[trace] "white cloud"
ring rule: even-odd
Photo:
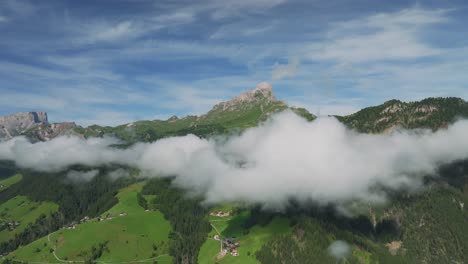
[[[427,27],[431,25],[448,21],[447,16],[448,10],[426,10],[415,7],[416,8],[406,9],[393,13],[382,13],[366,17],[340,23],[333,24],[327,34],[327,38],[323,43],[322,48],[314,51],[310,54],[310,59],[335,60],[339,62],[356,63],[373,61],[414,59],[439,54],[440,50],[427,44],[422,39],[422,34]]]
[[[246,13],[261,13],[267,10],[286,2],[286,0],[243,0],[224,2],[213,0],[215,1],[211,1],[211,5],[214,10],[212,17],[215,19],[221,19],[229,17],[242,15]]]
[[[79,171],[72,170],[67,173],[66,177],[72,181],[77,182],[87,182],[91,180],[96,176],[99,174],[99,170]]]
[[[127,170],[119,168],[113,171],[109,172],[108,176],[112,179],[115,180],[119,178],[125,178],[130,177],[130,172]]]
[[[328,253],[332,256],[338,260],[340,260],[349,255],[351,248],[348,243],[345,242],[340,240],[336,240],[338,241],[334,241],[328,248]]]
[[[299,70],[300,62],[298,58],[295,57],[290,59],[289,60],[287,64],[280,64],[276,63],[273,67],[272,74],[272,79],[275,80],[280,80],[284,78],[291,78],[295,76]]]
[[[63,111],[67,105],[66,101],[60,98],[53,97],[28,93],[5,92],[0,98],[0,105],[9,109],[14,109],[18,108],[27,109],[24,111],[39,111],[50,110]]]
[[[196,14],[192,12],[184,11],[177,11],[173,13],[160,15],[153,18],[154,21],[164,27],[168,27],[173,26],[190,23],[194,21],[195,19]]]
[[[0,9],[2,9],[14,15],[15,16],[28,16],[36,12],[36,8],[30,1],[26,0],[21,1],[15,0],[3,0],[0,4]]]
[[[468,157],[468,121],[460,121],[446,129],[434,133],[429,131],[405,131],[387,135],[355,134],[333,118],[322,118],[312,122],[308,122],[289,111],[278,115],[259,127],[246,130],[243,134],[226,138],[202,139],[192,135],[164,139],[151,143],[139,143],[127,149],[119,149],[111,147],[116,141],[108,138],[98,139],[58,138],[50,141],[32,144],[20,137],[0,144],[0,159],[14,160],[18,166],[44,171],[58,171],[75,164],[94,166],[109,164],[118,164],[140,168],[146,176],[176,176],[175,184],[204,195],[207,202],[237,201],[251,203],[260,203],[267,207],[283,207],[292,198],[302,201],[314,200],[318,203],[344,205],[353,201],[376,203],[385,201],[385,189],[398,190],[415,190],[423,184],[422,177],[434,174],[438,166]]]
[[[242,37],[253,37],[257,38],[264,33],[272,30],[276,27],[278,23],[269,21],[267,25],[260,25],[254,24],[256,25],[249,24],[242,22],[219,27],[212,35],[211,33],[210,39],[223,39],[236,40]]]
[[[75,42],[79,43],[92,44],[98,42],[109,42],[121,40],[128,40],[137,37],[143,33],[143,30],[132,21],[124,21],[116,23],[111,23],[102,21],[100,22],[95,22],[87,24],[82,24],[83,29],[80,29],[79,34],[75,39]]]
[[[176,10],[167,10],[163,13],[146,15],[142,17],[135,17],[131,20],[121,21],[102,20],[98,21],[91,21],[87,23],[70,23],[72,31],[75,31],[74,43],[79,44],[92,44],[100,42],[109,42],[118,43],[118,41],[128,41],[161,29],[188,24],[194,22],[199,15],[209,12],[212,18],[216,20],[253,13],[254,14],[262,13],[269,9],[281,4],[286,0],[242,0],[228,3],[213,0],[213,1],[198,2]],[[248,35],[257,32],[250,29],[245,32]]]

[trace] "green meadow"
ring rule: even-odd
[[[208,263],[223,263],[227,264],[242,263],[259,263],[254,254],[268,241],[275,235],[279,234],[283,234],[291,232],[288,218],[278,217],[273,218],[266,226],[255,225],[249,229],[244,226],[246,221],[250,215],[248,211],[242,211],[228,217],[220,217],[210,216],[210,222],[214,229],[209,233],[209,237],[201,247],[198,259],[199,263],[203,264]],[[239,256],[232,256],[228,253],[222,258],[218,259],[218,254],[220,251],[220,241],[214,240],[215,234],[221,234],[221,237],[236,237],[236,241],[240,243],[238,250]],[[227,209],[230,207],[225,205],[221,209]],[[217,212],[218,209],[212,210]]]
[[[56,204],[49,202],[34,202],[30,200],[24,196],[17,196],[13,198],[0,205],[0,222],[2,226],[0,233],[0,242],[7,241],[12,238],[17,234],[21,233],[30,224],[34,223],[42,214],[47,215],[58,210],[58,206]],[[7,226],[8,222],[19,222],[18,226],[11,231]]]
[[[137,195],[144,183],[137,183],[121,190],[117,195],[119,203],[102,215],[112,214],[114,218],[101,220],[93,219],[82,224],[78,224],[74,229],[63,228],[24,247],[10,254],[15,259],[25,261],[37,261],[56,262],[60,260],[73,261],[84,261],[90,258],[93,247],[98,248],[100,244],[104,246],[101,254],[96,260],[104,262],[152,262],[156,259],[158,263],[171,263],[172,259],[168,254],[168,237],[170,230],[170,225],[159,211],[146,211],[137,203]],[[51,249],[55,249],[55,253],[59,260],[54,257]],[[123,216],[119,216],[120,213],[127,213]]]
[[[0,191],[2,191],[6,189],[12,185],[22,180],[23,176],[20,174],[16,174],[12,176],[4,179],[0,180]]]

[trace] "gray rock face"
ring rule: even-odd
[[[73,122],[61,122],[59,123],[41,124],[27,131],[25,134],[28,138],[34,142],[37,141],[48,141],[54,138],[61,136],[75,136],[83,138],[84,137],[73,130],[78,126]]]
[[[13,137],[20,135],[24,132],[39,125],[48,124],[47,112],[22,112],[0,117],[0,140],[7,140]]]
[[[255,89],[245,92],[226,102],[222,102],[214,106],[213,110],[230,111],[238,109],[238,108],[246,105],[253,104],[261,102],[265,102],[267,103],[277,101],[273,93],[272,86],[266,82],[262,82],[257,85]]]

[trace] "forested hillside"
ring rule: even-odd
[[[9,200],[19,196],[24,196],[34,202],[49,202],[58,205],[59,210],[50,214],[46,213],[42,214],[37,220],[27,226],[24,230],[5,242],[0,243],[0,252],[5,253],[12,251],[21,245],[25,245],[60,228],[66,224],[80,219],[86,215],[91,216],[95,216],[107,210],[117,202],[115,195],[119,189],[135,181],[134,179],[124,178],[117,180],[110,180],[106,174],[104,167],[101,174],[95,177],[90,182],[73,182],[66,178],[66,172],[56,173],[40,173],[29,171],[22,171],[23,179],[0,192],[0,203],[5,203]]]
[[[360,132],[369,133],[378,133],[391,131],[393,129],[402,128],[406,129],[425,128],[435,130],[439,128],[445,127],[459,119],[468,117],[468,103],[462,99],[458,98],[428,98],[421,101],[411,102],[408,103],[397,100],[388,101],[381,105],[372,107],[365,108],[351,115],[345,116],[338,116],[337,118],[348,126]]]
[[[112,263],[124,246],[129,248],[127,260],[158,261],[162,263],[282,263],[466,263],[468,252],[466,222],[468,217],[465,205],[468,200],[468,162],[461,161],[438,168],[438,177],[428,175],[420,192],[409,194],[402,192],[389,192],[389,201],[383,205],[353,204],[359,210],[346,216],[332,204],[324,205],[291,199],[289,205],[283,211],[244,203],[212,205],[203,203],[204,198],[172,184],[173,178],[152,178],[144,182],[138,169],[119,166],[107,166],[94,168],[75,166],[56,173],[37,172],[18,168],[11,161],[1,161],[0,180],[3,186],[0,190],[0,212],[7,221],[16,220],[23,222],[19,229],[6,230],[5,221],[0,236],[0,250],[2,254],[10,253],[3,261],[28,258],[38,261],[52,262],[60,258],[72,260],[85,259],[89,262],[102,261]],[[165,137],[192,134],[205,138],[254,126],[272,114],[289,108],[286,104],[275,99],[268,89],[251,93],[217,105],[204,116],[174,117],[164,121],[141,121],[115,127],[92,126],[87,128],[76,128],[76,132],[87,137],[113,135],[125,141],[118,148],[124,148],[140,141],[152,141]],[[436,130],[445,127],[460,118],[468,116],[468,107],[465,101],[455,98],[431,98],[418,102],[406,103],[394,100],[379,106],[364,109],[352,115],[337,118],[348,126],[360,132],[373,133],[387,132],[399,128],[426,128]],[[97,176],[85,181],[73,181],[67,175],[70,170],[82,171],[99,170]],[[343,256],[338,258],[331,255],[329,246],[338,241],[343,241],[347,247]],[[224,238],[231,238],[239,243],[235,251],[222,253],[220,249]],[[99,230],[113,230],[96,237],[95,241],[83,237]],[[144,233],[154,234],[167,231],[167,237],[162,236],[153,242]],[[128,171],[124,177],[112,178],[109,174],[117,169]],[[316,118],[303,109],[293,109],[309,120]],[[106,219],[119,214],[124,216],[99,224],[99,218]],[[147,248],[150,252],[137,251],[137,247]],[[86,216],[90,218],[90,222],[79,223]],[[66,227],[75,222],[77,230]],[[228,213],[227,217],[215,216],[219,213]],[[123,245],[120,236],[124,236],[127,244]],[[27,215],[23,209],[28,209],[31,213]],[[22,210],[14,210],[15,205]]]

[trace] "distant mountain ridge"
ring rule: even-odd
[[[337,116],[338,119],[351,128],[364,133],[380,133],[384,132],[388,133],[398,128],[407,129],[425,128],[435,130],[447,126],[457,120],[457,118],[468,118],[468,103],[461,98],[450,97],[446,98],[428,98],[420,101],[412,102],[404,102],[397,100],[390,100],[381,105],[365,108],[353,114],[346,116]]]
[[[247,91],[225,102],[218,103],[209,111],[205,114],[198,116],[191,115],[181,118],[173,116],[166,120],[156,120],[138,121],[114,127],[104,127],[96,125],[85,128],[80,127],[74,130],[86,137],[94,136],[113,135],[128,142],[143,141],[152,141],[163,137],[185,135],[190,133],[202,137],[218,134],[225,133],[233,129],[242,129],[255,126],[260,122],[267,119],[271,114],[283,111],[289,109],[309,120],[317,118],[305,109],[288,106],[287,104],[275,98],[271,85],[265,82],[257,85],[255,89]]]
[[[48,124],[48,120],[47,113],[43,112],[21,112],[1,117],[0,118],[0,138],[7,139],[20,135],[27,130],[36,126],[43,124]]]
[[[123,167],[114,164],[96,168],[73,166],[61,172],[50,173],[22,170],[9,161],[0,161],[0,182],[3,175],[23,174],[10,177],[18,182],[0,188],[0,204],[2,215],[0,222],[0,254],[4,254],[4,263],[23,262],[51,263],[65,259],[69,262],[138,262],[156,259],[160,262],[159,256],[173,257],[174,263],[218,263],[219,242],[214,239],[215,235],[228,237],[235,236],[240,244],[240,256],[234,257],[228,254],[221,262],[250,260],[254,263],[282,264],[287,263],[338,263],[337,259],[330,257],[330,246],[339,240],[349,246],[349,253],[342,263],[467,263],[468,235],[468,212],[464,206],[468,203],[468,160],[462,160],[442,167],[438,171],[439,177],[425,178],[424,189],[417,193],[390,192],[386,205],[352,204],[360,213],[356,216],[337,214],[329,206],[301,205],[292,199],[286,212],[265,211],[259,207],[248,208],[234,204],[200,206],[200,199],[171,184],[173,179],[156,177],[141,182],[139,169]],[[61,135],[74,135],[85,137],[112,135],[127,142],[118,147],[125,147],[137,141],[153,141],[164,137],[185,135],[190,133],[205,137],[215,134],[235,132],[254,126],[274,113],[289,109],[311,121],[316,117],[303,109],[291,107],[275,98],[270,85],[260,84],[254,89],[214,106],[209,112],[200,116],[172,117],[166,120],[138,121],[114,127],[92,126],[84,128],[71,123],[50,123],[39,115],[24,113],[0,119],[11,126],[8,128],[35,141],[46,141]],[[468,103],[460,98],[430,98],[416,102],[388,101],[381,105],[366,108],[347,116],[336,117],[350,128],[363,133],[389,133],[400,128],[407,129],[417,128],[442,129],[459,118],[468,118]],[[88,182],[72,182],[68,172],[99,170],[98,174]],[[57,209],[49,215],[42,214],[30,219],[30,212],[37,212],[36,205],[53,204]],[[166,221],[170,223],[169,234],[160,241],[153,241],[148,238],[162,233],[160,227]],[[10,231],[8,223],[14,219],[27,228]],[[115,179],[110,173],[127,169],[130,175]],[[220,211],[230,212],[228,216],[221,219],[211,214]],[[152,215],[161,214],[163,221],[156,222]],[[95,260],[96,249],[104,252]],[[77,222],[76,231],[67,228]],[[340,166],[333,159],[329,166]],[[123,247],[125,256],[120,255]],[[125,216],[117,216],[121,211]]]
[[[72,135],[80,137],[84,137],[74,130],[79,126],[72,122],[57,122],[59,123],[54,123],[40,124],[31,128],[21,134],[24,135],[33,141],[47,141],[60,136],[67,136]]]
[[[310,121],[317,117],[303,108],[292,107],[275,97],[272,86],[265,82],[261,82],[253,89],[242,93],[228,101],[216,104],[212,109],[205,114],[198,116],[191,115],[181,118],[173,116],[166,120],[146,120],[133,122],[113,127],[94,125],[87,127],[78,126],[74,122],[48,123],[47,113],[41,112],[18,113],[0,118],[0,140],[6,140],[19,135],[24,135],[34,141],[46,141],[62,135],[73,135],[86,138],[108,135],[115,136],[129,143],[139,141],[153,141],[163,137],[185,135],[190,133],[202,137],[225,133],[233,129],[243,129],[255,126],[275,113],[289,109]],[[363,133],[387,133],[399,129],[427,128],[434,130],[447,126],[458,118],[468,118],[468,103],[460,98],[450,97],[448,98],[429,98],[414,102],[404,102],[397,100],[390,100],[381,105],[365,108],[353,114],[345,116],[334,116],[350,128]]]

